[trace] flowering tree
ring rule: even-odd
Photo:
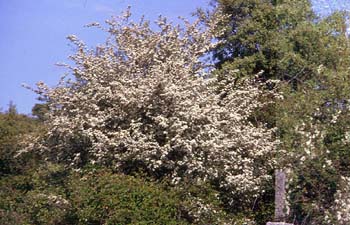
[[[341,68],[337,71],[329,70],[321,65],[318,70],[317,77],[317,82],[313,81],[305,82],[301,92],[289,91],[284,90],[284,98],[278,107],[279,111],[277,115],[281,143],[281,149],[284,149],[284,164],[290,171],[289,189],[291,208],[291,216],[302,224],[304,220],[309,224],[348,224],[349,217],[338,215],[346,215],[349,207],[345,207],[349,201],[349,180],[350,174],[348,169],[350,164],[349,151],[350,110],[349,103],[349,68]]]
[[[108,28],[104,28],[95,23],[91,24],[109,32],[109,37],[105,44],[94,50],[88,50],[85,44],[73,36],[68,37],[77,47],[77,53],[71,57],[77,65],[71,68],[74,79],[63,78],[57,87],[50,88],[43,83],[38,83],[37,93],[46,100],[50,109],[47,115],[48,132],[44,138],[29,148],[39,149],[49,158],[78,167],[88,163],[112,166],[123,172],[141,169],[156,177],[169,176],[174,183],[189,179],[195,182],[208,181],[216,182],[220,187],[235,193],[250,193],[257,194],[263,181],[270,178],[267,171],[271,168],[277,142],[273,135],[274,130],[266,128],[263,124],[252,123],[250,119],[254,111],[265,104],[259,101],[260,97],[267,94],[257,80],[244,80],[237,86],[226,85],[221,91],[229,94],[224,98],[217,91],[217,80],[210,76],[210,65],[204,56],[206,52],[215,46],[211,30],[215,27],[215,19],[208,25],[209,29],[203,29],[198,21],[192,24],[185,21],[185,28],[174,26],[161,16],[157,22],[158,27],[155,31],[150,28],[149,21],[137,23],[130,21],[130,14],[128,10],[124,16],[107,21]]]

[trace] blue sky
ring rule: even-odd
[[[84,25],[93,22],[103,22],[112,15],[118,14],[131,4],[133,13],[136,19],[144,14],[147,19],[154,20],[161,14],[173,21],[179,16],[189,18],[191,13],[198,7],[207,7],[210,0],[58,0],[0,0],[0,72],[0,109],[6,110],[9,102],[13,101],[17,106],[19,112],[29,114],[36,101],[36,95],[21,86],[22,82],[34,87],[36,82],[43,81],[50,85],[54,85],[66,70],[53,65],[58,62],[68,62],[67,57],[74,52],[65,37],[70,34],[74,34],[91,46],[102,43],[104,39],[103,33],[98,30],[84,27]],[[350,0],[313,0],[315,9],[325,14],[338,9],[350,9]]]
[[[333,11],[338,10],[343,10],[350,11],[350,0],[312,0],[314,10],[320,14],[324,16],[324,15],[328,15],[332,13]]]
[[[22,87],[22,82],[34,87],[36,82],[41,81],[53,86],[65,71],[65,69],[53,65],[58,62],[68,62],[67,57],[74,52],[65,36],[75,34],[90,46],[94,46],[99,43],[103,43],[104,39],[103,32],[97,29],[84,27],[87,23],[96,22],[103,22],[112,15],[119,14],[130,4],[136,19],[144,14],[147,19],[154,20],[161,14],[173,21],[179,16],[187,17],[198,7],[204,7],[208,5],[208,0],[126,0],[35,0],[0,0],[0,70],[0,107],[6,111],[8,103],[12,100],[17,106],[18,112],[29,114],[36,101],[36,95],[29,90]]]

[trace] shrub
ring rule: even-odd
[[[62,166],[49,164],[24,175],[14,175],[1,178],[0,183],[0,223],[9,225],[20,224],[120,224],[216,224],[230,223],[234,221],[223,210],[217,197],[218,193],[207,185],[196,185],[190,184],[174,187],[164,180],[162,183],[131,176],[114,173],[106,169],[85,169],[78,172],[65,170]]]
[[[22,175],[9,175],[0,179],[0,223],[9,225],[20,224],[63,224],[75,224],[71,216],[74,216],[71,205],[67,199],[65,186],[59,181],[66,178],[67,174],[63,172],[63,168],[55,165],[49,165],[41,168],[35,168]]]

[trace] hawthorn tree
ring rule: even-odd
[[[274,136],[274,129],[267,128],[264,123],[253,123],[250,118],[255,110],[269,103],[260,101],[264,96],[272,99],[277,95],[265,89],[265,84],[256,79],[241,80],[240,85],[230,86],[226,84],[224,92],[229,93],[224,99],[217,92],[218,79],[211,76],[211,64],[206,58],[206,53],[216,45],[213,39],[213,30],[217,30],[217,21],[221,20],[219,15],[208,24],[208,29],[202,26],[199,21],[192,24],[184,20],[184,27],[171,25],[161,16],[157,22],[158,29],[151,29],[148,21],[134,22],[130,20],[130,10],[123,17],[107,20],[107,29],[96,23],[91,24],[109,32],[108,40],[96,50],[89,50],[85,44],[74,36],[68,38],[76,45],[77,51],[71,58],[77,66],[68,66],[74,79],[63,78],[57,86],[52,88],[39,81],[36,91],[41,99],[45,99],[49,109],[45,117],[48,131],[45,136],[33,144],[29,145],[28,149],[39,151],[49,159],[79,168],[89,163],[108,166],[124,173],[142,171],[155,178],[169,177],[174,185],[185,180],[199,183],[210,182],[230,196],[239,194],[243,202],[254,202],[254,197],[263,191],[262,184],[271,178],[269,172],[273,166],[277,142]],[[230,201],[231,207],[237,203]]]

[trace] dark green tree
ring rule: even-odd
[[[238,76],[243,76],[254,75],[260,72],[262,77],[266,79],[271,78],[287,81],[292,83],[296,89],[297,84],[313,77],[317,72],[318,67],[322,64],[326,68],[337,70],[342,66],[349,65],[349,60],[344,56],[349,55],[346,47],[345,22],[344,14],[341,13],[335,14],[328,18],[323,20],[317,17],[313,11],[309,0],[217,0],[217,8],[224,13],[229,15],[228,19],[221,24],[225,27],[225,32],[217,38],[224,41],[213,53],[217,63],[219,70],[224,78],[228,70],[239,69]]]
[[[49,111],[49,109],[48,104],[44,103],[40,104],[35,104],[33,108],[32,109],[32,115],[34,116],[41,121],[43,121],[47,119],[45,114]]]
[[[349,74],[350,59],[349,42],[346,31],[346,20],[347,14],[343,12],[336,12],[325,18],[320,18],[312,10],[310,0],[216,0],[216,9],[228,15],[227,19],[220,24],[225,28],[225,32],[217,37],[223,42],[213,53],[217,68],[215,72],[223,82],[237,82],[238,78],[259,75],[260,80],[275,79],[282,81],[278,86],[283,94],[284,98],[272,107],[263,111],[257,112],[257,119],[265,121],[278,128],[276,135],[281,140],[280,153],[281,164],[293,169],[290,176],[294,181],[290,183],[291,217],[295,219],[295,224],[344,224],[340,221],[325,221],[325,213],[335,215],[334,207],[335,193],[341,191],[341,176],[349,177],[348,169],[350,165],[349,138],[350,131],[349,120],[350,79]],[[261,205],[268,205],[274,200],[261,197]],[[265,213],[252,210],[256,214],[255,219]]]

